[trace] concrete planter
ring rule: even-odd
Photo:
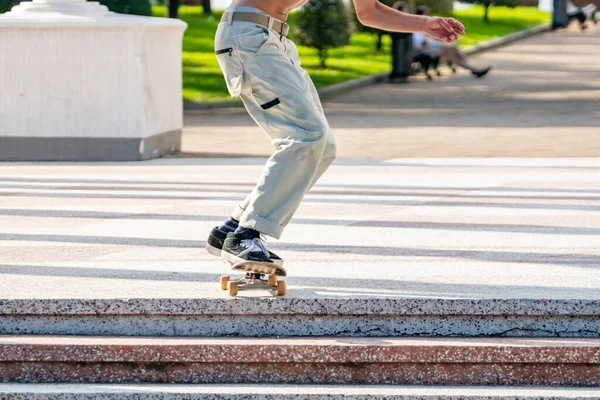
[[[25,2],[0,18],[0,160],[140,160],[159,156],[179,149],[182,123],[181,43],[186,24],[178,20],[119,15],[96,3],[82,0],[38,0]]]

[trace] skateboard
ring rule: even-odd
[[[282,267],[269,263],[253,262],[249,261],[246,261],[233,264],[231,263],[233,271],[241,271],[245,272],[245,277],[233,281],[229,275],[225,275],[221,276],[220,282],[222,290],[226,290],[230,296],[236,296],[238,291],[247,290],[268,290],[279,296],[284,296],[286,293],[286,281],[277,279],[278,275],[282,277],[288,276],[286,270]]]

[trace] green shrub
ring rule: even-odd
[[[328,49],[349,45],[354,27],[351,21],[347,8],[342,0],[310,0],[298,13],[296,20],[296,26],[295,37],[299,44],[311,47],[317,49],[319,54],[320,64],[321,68],[326,68],[326,61]]]
[[[98,1],[102,4],[106,6],[112,11],[119,13],[128,14],[140,15],[145,16],[151,16],[152,12],[151,5],[149,0],[93,0]]]

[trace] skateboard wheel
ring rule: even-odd
[[[220,281],[221,289],[223,290],[227,290],[227,286],[229,281],[230,281],[230,276],[226,275],[222,275],[224,276],[221,276]]]
[[[238,286],[237,282],[233,281],[229,281],[227,284],[227,289],[229,296],[236,296],[238,293]]]
[[[276,292],[278,296],[284,296],[286,293],[286,282],[282,280],[276,282]]]
[[[277,276],[275,275],[269,275],[268,278],[268,284],[272,286],[276,286],[277,284]]]

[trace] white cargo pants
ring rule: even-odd
[[[295,44],[286,38],[281,39],[278,33],[261,25],[250,22],[220,22],[215,36],[215,50],[230,93],[233,97],[240,96],[249,114],[271,139],[275,152],[269,159],[256,186],[246,199],[240,203],[232,215],[244,227],[254,229],[271,237],[280,238],[283,230],[293,216],[304,196],[335,159],[336,148],[334,138],[325,116],[315,87],[307,72],[302,69]]]

